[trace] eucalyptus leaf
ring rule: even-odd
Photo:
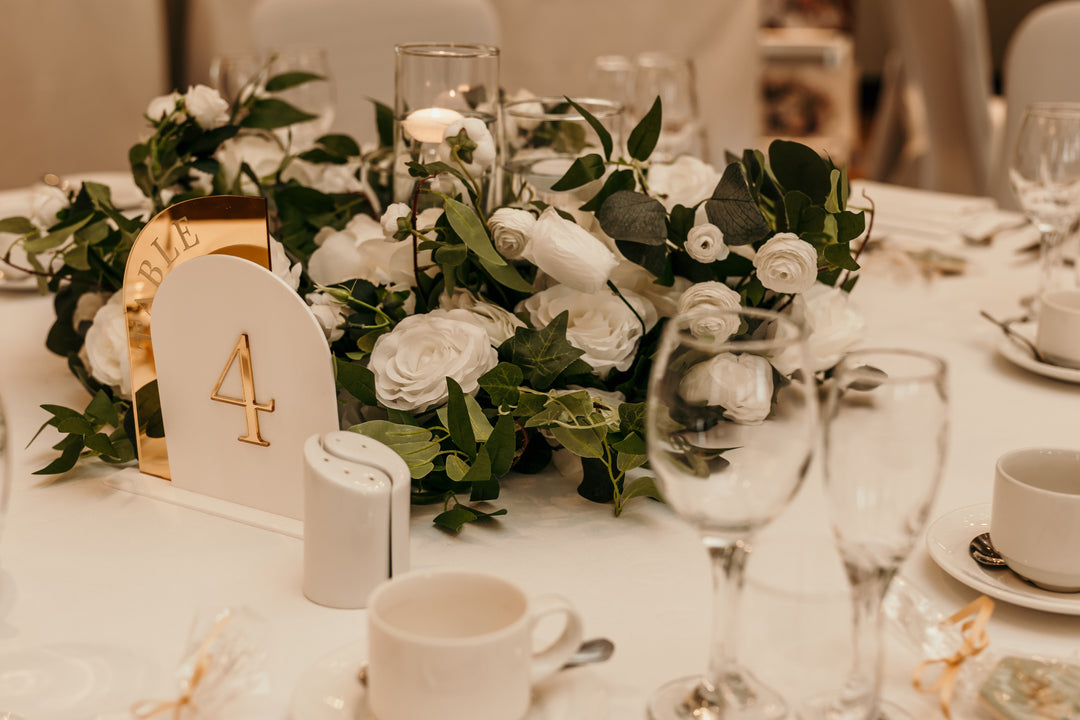
[[[627,149],[629,154],[633,159],[643,162],[649,158],[656,146],[662,129],[662,104],[661,99],[658,95],[651,108],[631,131],[627,141]]]
[[[725,243],[729,245],[742,245],[755,243],[764,239],[771,230],[749,189],[740,163],[732,163],[727,166],[711,198],[704,203],[709,222],[720,228],[724,235]]]
[[[605,233],[617,241],[634,242],[649,245],[664,245],[667,235],[667,212],[660,201],[635,191],[621,190],[607,198],[596,214],[596,218]]]
[[[633,171],[629,169],[621,169],[611,173],[598,193],[586,203],[579,208],[584,212],[596,212],[610,196],[619,191],[630,191],[636,189],[636,181]]]
[[[783,140],[774,140],[769,147],[769,155],[770,167],[777,180],[785,191],[798,190],[805,192],[815,204],[824,204],[831,190],[830,173],[829,167],[815,151],[801,143]]]

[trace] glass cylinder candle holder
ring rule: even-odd
[[[393,197],[396,202],[412,203],[419,179],[409,174],[409,162],[427,164],[442,161],[456,166],[453,160],[440,151],[446,129],[456,121],[469,118],[480,119],[494,139],[499,93],[499,49],[490,45],[447,43],[406,43],[395,46],[396,59],[394,125]],[[475,162],[466,169],[478,183],[486,205],[495,163],[486,164]],[[452,195],[468,195],[460,180],[447,173],[442,173],[431,182],[431,188]],[[417,209],[442,205],[435,194],[421,193],[417,198]]]

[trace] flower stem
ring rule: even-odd
[[[642,328],[643,335],[648,332],[645,322],[638,312],[629,301],[625,298],[617,287],[612,281],[608,280],[607,285],[631,311],[640,324]]]

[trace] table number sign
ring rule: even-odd
[[[303,445],[309,436],[338,430],[336,393],[331,354],[323,332],[302,299],[275,274],[242,258],[215,255],[196,258],[171,272],[155,297],[152,332],[161,407],[173,486],[300,520],[303,514]]]
[[[133,403],[140,470],[145,473],[168,479],[170,475],[170,466],[166,444],[160,421],[154,349],[151,338],[151,310],[159,287],[171,272],[191,259],[212,254],[239,256],[269,269],[269,238],[265,200],[261,198],[234,196],[214,196],[183,201],[164,210],[147,223],[134,242],[125,270],[123,291]]]

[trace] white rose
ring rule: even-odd
[[[698,159],[684,154],[671,163],[655,164],[651,165],[648,172],[649,191],[662,202],[669,212],[677,204],[689,208],[711,197],[721,178],[721,174],[711,166]]]
[[[792,233],[777,233],[758,249],[753,262],[759,279],[765,288],[781,293],[800,293],[810,288],[817,279],[817,251],[812,245]]]
[[[821,283],[816,283],[810,289],[794,298],[789,313],[792,319],[806,327],[809,370],[815,372],[826,370],[834,366],[844,354],[861,341],[866,322],[854,307],[847,292]],[[773,364],[780,373],[786,376],[791,375],[799,365],[797,350],[789,347],[772,358]]]
[[[90,373],[96,380],[117,390],[121,397],[131,399],[131,389],[127,339],[123,295],[122,290],[114,293],[109,299],[94,315],[93,322],[86,335],[84,346]]]
[[[661,317],[670,317],[677,312],[679,299],[692,283],[682,276],[675,276],[671,287],[655,283],[656,277],[635,262],[620,261],[611,274],[610,279],[620,289],[629,289],[649,301]]]
[[[695,225],[689,232],[684,247],[689,256],[700,263],[709,263],[727,258],[731,251],[724,242],[724,237],[720,228],[710,223]]]
[[[605,246],[603,242],[575,223],[562,218],[553,207],[548,207],[541,215],[534,227],[524,251],[524,257],[559,282],[586,293],[599,291],[605,287],[611,273],[618,263],[616,256]]]
[[[94,292],[86,292],[78,297],[72,318],[72,323],[73,327],[76,331],[80,330],[80,326],[85,322],[92,322],[98,310],[101,309],[109,298],[108,293]]]
[[[522,258],[528,242],[529,237],[537,223],[536,217],[530,212],[513,208],[499,208],[489,218],[488,225],[492,235],[492,241],[497,251],[504,257],[511,260],[517,260]]]
[[[612,369],[625,372],[633,363],[641,336],[651,327],[650,318],[656,318],[655,310],[645,299],[630,291],[622,290],[623,295],[637,312],[638,316],[615,294],[609,291],[592,293],[580,291],[565,285],[557,285],[530,296],[522,303],[534,327],[545,327],[560,313],[567,311],[569,315],[566,336],[570,344],[585,353],[581,359],[590,365],[600,377],[605,378]],[[645,330],[637,316],[645,320]]]
[[[270,270],[287,284],[295,293],[298,289],[303,268],[300,263],[290,264],[290,259],[287,254],[284,245],[279,241],[270,237]]]
[[[242,164],[247,163],[257,177],[262,178],[273,175],[279,170],[285,157],[285,152],[275,140],[264,135],[244,134],[225,141],[218,150],[217,158],[221,163],[224,176],[230,185],[239,181],[242,193],[257,194],[257,189],[250,179],[241,173]]]
[[[741,308],[741,299],[738,293],[723,283],[716,281],[705,281],[693,285],[683,293],[679,300],[678,313],[690,316],[689,328],[694,337],[711,337],[719,341],[725,340],[739,330],[740,320],[739,315],[716,311],[735,310]]]
[[[767,359],[756,355],[723,353],[693,366],[680,381],[679,390],[681,396],[690,403],[724,407],[724,417],[735,422],[748,425],[759,424],[769,415],[772,399],[772,367]]]
[[[390,332],[378,337],[369,359],[369,367],[374,375],[376,396],[381,404],[389,408],[412,412],[426,410],[444,404],[447,398],[446,377],[453,378],[466,393],[473,394],[479,389],[478,378],[497,364],[498,357],[485,332],[475,325],[441,315],[432,313],[407,316]]]
[[[514,335],[516,328],[526,326],[520,319],[502,307],[480,300],[469,291],[459,288],[450,296],[444,294],[440,300],[440,307],[447,311],[447,316],[474,324],[485,331],[493,345],[497,347]]]
[[[69,202],[66,192],[57,187],[41,184],[36,184],[31,187],[30,198],[30,211],[29,218],[38,228],[45,230],[58,222],[57,214],[63,209],[69,207]]]
[[[445,128],[443,136],[444,140],[439,146],[438,150],[439,158],[444,162],[454,165],[451,155],[451,150],[446,140],[457,135],[464,129],[467,136],[478,146],[473,150],[471,163],[466,164],[469,173],[475,175],[483,172],[494,162],[496,153],[494,140],[484,121],[478,118],[468,117],[453,121]]]
[[[321,327],[328,342],[333,343],[344,335],[344,325],[346,320],[348,308],[329,295],[323,292],[313,292],[305,296],[310,311]]]
[[[170,116],[173,112],[177,110],[177,105],[183,97],[177,92],[173,91],[171,93],[157,97],[151,100],[147,107],[146,114],[149,119],[156,122]]]
[[[384,235],[388,238],[392,238],[398,231],[398,219],[403,218],[409,219],[411,216],[411,208],[406,203],[393,203],[385,211],[381,219],[381,224]]]
[[[298,158],[293,158],[282,172],[281,179],[285,182],[295,179],[298,183],[327,194],[359,193],[367,190],[365,185],[356,175],[361,166],[358,160],[341,164],[323,163],[311,163]]]
[[[229,103],[223,99],[218,91],[208,86],[198,84],[189,88],[184,97],[184,104],[186,109],[200,127],[207,129],[217,128],[229,122]]]
[[[360,279],[396,290],[408,289],[413,282],[412,246],[410,242],[388,241],[383,237],[380,226],[378,237],[359,238],[346,230],[331,234],[311,255],[308,262],[308,274],[312,281],[319,285],[331,285],[354,279]]]

